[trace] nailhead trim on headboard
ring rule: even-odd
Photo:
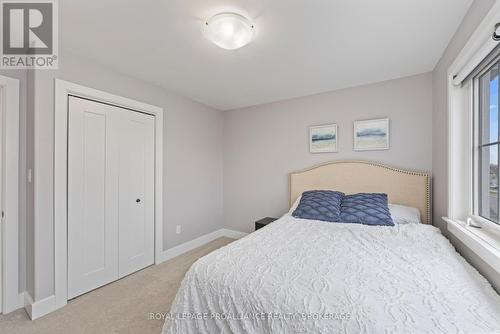
[[[431,176],[429,173],[412,170],[404,169],[391,166],[381,163],[368,161],[358,160],[341,160],[337,161],[329,162],[321,164],[302,170],[290,173],[289,175],[298,174],[316,169],[325,166],[333,164],[352,163],[357,163],[370,165],[387,169],[393,171],[409,175],[421,176],[426,178],[426,190],[427,220],[428,224],[432,224],[432,218],[431,195]],[[291,206],[294,203],[290,203]]]

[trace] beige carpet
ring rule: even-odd
[[[163,324],[163,320],[149,320],[149,312],[167,312],[175,296],[181,281],[189,267],[199,258],[214,250],[230,243],[234,239],[220,238],[208,244],[156,266],[152,266],[122,279],[81,296],[69,302],[67,306],[34,321],[30,321],[24,310],[19,310],[5,316],[0,314],[0,333],[16,334],[21,333],[52,334],[69,333],[73,334],[84,333],[159,333]]]

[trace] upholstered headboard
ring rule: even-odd
[[[372,192],[387,193],[390,203],[414,207],[420,210],[422,223],[431,225],[431,204],[430,175],[426,173],[400,169],[373,162],[359,161],[338,161],[324,164],[290,174],[290,206],[306,190],[337,190],[349,194],[364,192]]]

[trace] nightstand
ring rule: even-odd
[[[279,218],[267,217],[266,217],[264,218],[259,220],[255,222],[255,230],[257,230],[273,222]]]

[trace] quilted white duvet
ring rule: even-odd
[[[500,333],[500,298],[485,279],[461,257],[435,227],[418,224],[402,225],[394,227],[380,227],[351,224],[338,224],[298,219],[286,215],[279,220],[198,260],[189,270],[182,283],[163,328],[163,333],[442,333]]]

